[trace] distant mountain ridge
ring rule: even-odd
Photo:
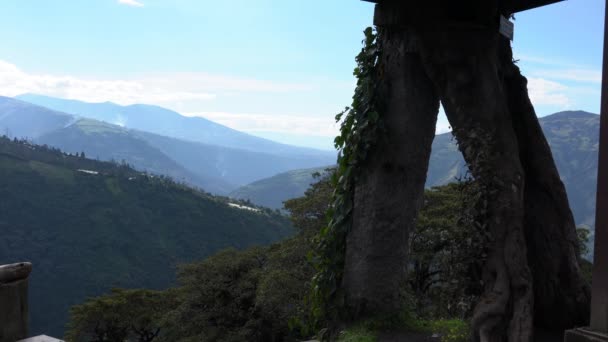
[[[2,130],[0,134],[19,137],[36,137],[57,129],[65,127],[72,123],[77,119],[73,116],[40,106],[31,104],[23,101],[19,101],[12,98],[0,96],[0,127]]]
[[[292,169],[315,167],[335,161],[335,153],[280,144],[244,134],[203,119],[193,121],[207,123],[215,133],[197,128],[203,136],[221,136],[228,131],[228,139],[222,140],[228,145],[242,141],[242,149],[166,136],[137,129],[56,111],[16,99],[0,97],[0,134],[4,132],[12,136],[29,138],[39,143],[57,147],[69,153],[84,153],[90,157],[105,160],[124,161],[141,170],[166,175],[213,193],[226,194],[239,186]],[[124,107],[109,103],[89,104],[77,101],[62,100],[45,97],[34,97],[58,104],[70,105],[73,112],[89,109],[99,118],[109,120],[113,109],[129,113],[129,117],[146,118],[142,123],[151,122],[155,116],[165,117],[161,122],[190,119],[159,107],[140,105]],[[157,113],[147,117],[148,110]],[[270,150],[260,152],[265,146],[269,146]],[[143,107],[143,112],[132,112]],[[25,99],[35,96],[19,96]],[[184,126],[191,125],[189,120]],[[197,131],[190,128],[189,132]],[[166,127],[172,126],[167,122]]]
[[[577,224],[592,227],[594,226],[599,140],[599,115],[581,111],[564,111],[540,118],[539,121],[551,148],[556,164],[566,188],[570,204]],[[267,178],[239,188],[233,191],[230,195],[236,198],[245,199],[257,204],[270,206],[277,209],[282,207],[282,202],[291,198],[302,196],[307,185],[314,181],[312,174],[315,170],[294,170],[286,173]],[[452,182],[465,175],[467,167],[450,132],[436,136],[433,143],[426,186],[430,187]],[[288,176],[291,174],[299,174],[297,181]]]
[[[233,184],[218,177],[214,177],[208,173],[191,171],[136,134],[124,128],[95,120],[89,119],[79,119],[69,126],[52,131],[33,139],[37,143],[53,146],[72,154],[84,152],[89,157],[107,161],[112,160],[119,162],[126,162],[137,169],[169,176],[175,180],[187,183],[201,188],[209,192],[221,194],[234,187]]]
[[[17,99],[62,112],[98,120],[132,129],[153,133],[165,136],[207,144],[267,153],[283,155],[299,154],[304,155],[324,153],[331,154],[332,152],[288,145],[257,137],[241,132],[200,117],[187,117],[168,109],[152,105],[138,104],[123,106],[111,102],[97,103],[89,103],[81,101],[56,98],[34,94],[25,94],[14,97]]]
[[[317,168],[294,170],[278,174],[272,177],[260,180],[239,188],[229,194],[230,197],[240,199],[249,200],[258,205],[275,209],[279,209],[283,208],[283,201],[293,198],[301,197],[304,193],[315,180],[313,176],[315,174],[324,175],[330,166]]]

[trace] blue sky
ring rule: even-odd
[[[123,104],[150,103],[168,107],[186,115],[199,115],[240,130],[285,142],[329,149],[337,129],[332,117],[350,102],[355,81],[352,75],[354,57],[360,49],[363,29],[372,23],[373,5],[357,0],[140,0],[2,0],[0,5],[3,18],[0,25],[0,95],[10,96],[30,92],[94,102],[112,101]],[[524,74],[530,78],[529,89],[539,117],[561,110],[578,109],[599,113],[604,4],[602,0],[571,0],[516,15],[514,48]],[[448,130],[447,120],[441,116],[438,125],[438,133]]]

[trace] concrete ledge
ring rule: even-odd
[[[27,278],[32,270],[32,264],[28,262],[23,262],[19,263],[4,265],[0,266],[0,284],[6,284],[25,279]]]
[[[38,336],[29,338],[17,341],[18,342],[65,342],[62,340],[47,336],[48,335],[40,335]]]
[[[608,334],[604,333],[598,332],[593,331],[588,328],[579,328],[577,329],[569,330],[565,332],[564,342],[608,342]]]

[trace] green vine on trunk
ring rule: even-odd
[[[377,107],[376,98],[379,74],[378,70],[380,51],[377,32],[370,27],[365,30],[364,46],[356,58],[357,66],[353,73],[357,78],[357,84],[353,98],[352,105],[336,116],[336,122],[342,121],[339,135],[334,139],[335,146],[338,150],[338,167],[332,178],[332,182],[335,188],[332,199],[332,204],[327,214],[329,222],[327,226],[321,230],[315,241],[316,249],[310,256],[311,261],[315,265],[317,272],[313,279],[311,298],[313,322],[313,329],[334,321],[339,318],[344,308],[343,296],[340,290],[344,267],[346,246],[346,236],[352,225],[352,217],[354,190],[359,168],[376,140],[379,132],[382,128],[380,112]]]

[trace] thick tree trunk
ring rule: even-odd
[[[401,310],[400,289],[405,283],[407,259],[408,233],[413,227],[421,202],[436,118],[438,99],[442,102],[462,152],[473,175],[485,191],[489,255],[484,266],[483,277],[484,292],[474,311],[472,322],[475,340],[486,342],[503,341],[524,342],[533,340],[534,325],[553,331],[587,323],[590,291],[580,273],[576,231],[564,188],[527,93],[527,82],[513,62],[509,42],[492,27],[464,22],[428,24],[425,18],[420,19],[418,30],[408,26],[404,14],[390,7],[376,12],[376,20],[382,28],[380,36],[382,47],[380,97],[383,122],[387,130],[374,147],[366,163],[361,169],[354,196],[353,226],[347,237],[346,258],[343,282],[346,304],[355,319],[375,315],[398,314]],[[498,10],[488,6],[488,17]]]
[[[441,100],[462,152],[474,177],[483,185],[487,202],[488,231],[490,236],[488,257],[483,271],[484,292],[474,311],[472,324],[476,341],[507,341],[520,342],[531,341],[533,336],[533,299],[532,276],[528,266],[524,228],[524,172],[519,156],[519,146],[513,126],[499,72],[498,46],[500,39],[497,33],[484,30],[452,30],[436,33],[426,33],[421,40],[421,53],[428,73],[439,89]]]
[[[413,53],[411,36],[405,30],[383,30],[379,33],[383,54],[381,58],[379,96],[379,106],[384,109],[381,118],[385,131],[372,148],[367,161],[361,168],[354,194],[353,226],[347,237],[346,254],[343,283],[346,304],[354,320],[372,315],[394,315],[402,313],[403,305],[400,290],[406,283],[406,275],[409,231],[413,229],[421,203],[439,106],[439,100],[432,84],[424,72],[418,55]]]
[[[569,206],[565,188],[560,178],[548,144],[543,133],[528,95],[526,78],[522,76],[518,67],[513,63],[510,44],[504,42],[500,51],[504,67],[504,85],[508,99],[508,103],[520,148],[519,154],[524,168],[526,181],[524,193],[525,211],[525,227],[529,264],[533,274],[535,298],[534,320],[536,326],[552,330],[561,330],[588,323],[589,316],[590,294],[589,286],[581,274],[579,264],[579,248],[574,220]]]

